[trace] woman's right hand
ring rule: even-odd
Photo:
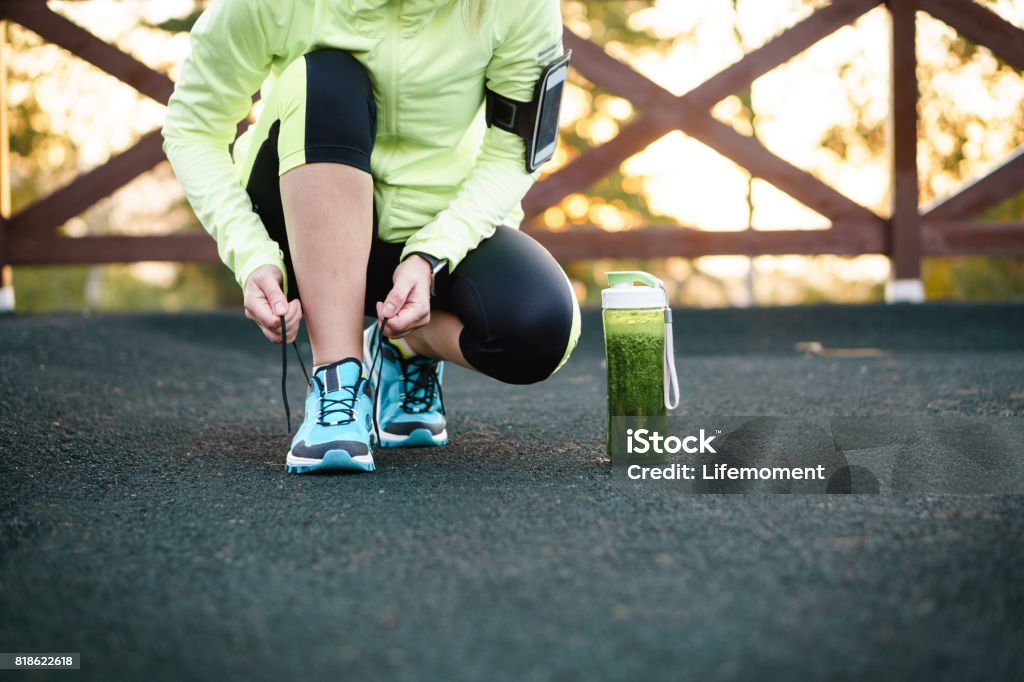
[[[243,288],[245,314],[247,318],[256,322],[265,336],[273,343],[282,343],[280,314],[285,316],[288,334],[287,343],[293,342],[297,335],[302,312],[299,300],[287,301],[282,288],[283,278],[280,269],[272,265],[265,265],[258,268],[251,273]]]

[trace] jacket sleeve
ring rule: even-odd
[[[497,225],[518,207],[523,197],[540,174],[538,170],[528,174],[525,168],[525,142],[518,136],[495,127],[488,127],[475,164],[460,190],[446,208],[407,241],[402,258],[420,251],[447,261],[451,270],[479,243],[493,234]],[[523,15],[513,22],[504,39],[495,48],[485,72],[486,86],[500,94],[518,101],[531,101],[535,84],[544,67],[562,52],[562,20],[558,0],[528,0],[522,3],[509,3],[503,6],[524,6]]]
[[[239,284],[243,286],[252,271],[263,265],[275,265],[285,275],[283,258],[279,246],[268,235],[237,175],[229,151],[236,137],[237,125],[249,113],[253,96],[269,72],[272,58],[271,38],[281,30],[269,16],[266,0],[215,0],[199,19],[191,33],[191,54],[184,62],[173,94],[169,101],[163,130],[164,150],[200,222],[216,241],[220,258],[234,273]]]

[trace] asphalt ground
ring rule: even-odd
[[[1017,495],[882,494],[866,495],[681,494],[670,486],[618,486],[604,457],[604,374],[600,318],[588,312],[581,344],[565,369],[544,384],[515,388],[451,367],[444,383],[453,442],[444,448],[380,452],[375,475],[286,476],[282,465],[288,442],[279,395],[280,354],[238,312],[195,315],[0,317],[0,652],[81,652],[81,671],[6,672],[11,679],[180,680],[678,680],[865,679],[1010,680],[1024,677],[1024,497]],[[1007,417],[1024,415],[1024,305],[925,305],[677,311],[675,321],[684,414],[820,417],[831,415],[959,415]],[[880,355],[800,353],[793,344],[815,340],[827,349],[874,348]],[[292,404],[301,406],[302,378],[296,367],[291,378]]]

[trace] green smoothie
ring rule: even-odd
[[[608,398],[608,454],[616,463],[623,459],[623,453],[613,452],[613,442],[624,443],[624,436],[613,431],[623,426],[613,417],[633,417],[642,419],[629,421],[631,427],[665,431],[667,426],[667,413],[664,401],[664,375],[665,313],[663,308],[643,308],[639,309],[604,309],[603,314],[607,366]]]

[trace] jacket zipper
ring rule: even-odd
[[[389,56],[390,60],[388,85],[390,105],[387,112],[388,124],[388,130],[393,134],[397,135],[398,82],[398,76],[399,72],[398,61],[400,57],[401,23],[401,0],[393,0],[393,13],[394,29],[393,38],[390,43]]]

